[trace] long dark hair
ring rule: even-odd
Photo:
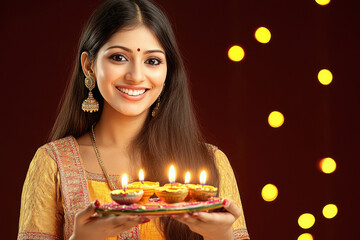
[[[218,172],[215,165],[213,154],[205,143],[201,136],[193,110],[188,88],[187,79],[184,67],[172,29],[171,25],[162,11],[148,0],[108,0],[98,7],[92,15],[82,34],[72,77],[64,98],[61,109],[50,135],[50,140],[54,140],[71,135],[77,138],[88,132],[91,126],[100,119],[102,106],[104,101],[97,87],[93,91],[94,97],[99,101],[100,111],[96,113],[84,113],[81,109],[81,103],[87,97],[88,91],[84,84],[84,75],[82,71],[80,57],[82,52],[88,52],[90,59],[95,59],[99,50],[109,39],[115,33],[125,27],[132,27],[142,23],[153,31],[165,51],[167,63],[167,73],[164,90],[161,96],[161,103],[155,117],[149,115],[141,131],[132,144],[131,149],[140,152],[141,164],[143,168],[147,169],[147,179],[159,181],[163,184],[167,181],[166,171],[170,164],[174,164],[179,173],[191,169],[193,176],[199,176],[200,170],[205,169],[208,174],[209,184],[217,186],[219,181]],[[203,239],[200,235],[193,233],[187,226],[169,218],[163,217],[160,221],[160,227],[167,240]]]

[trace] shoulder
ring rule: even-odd
[[[228,158],[225,153],[216,146],[206,143],[206,145],[209,151],[212,151],[216,167],[218,170],[220,175],[222,176],[222,175],[226,176],[230,174],[231,175],[233,174],[233,170],[230,162]]]
[[[50,142],[38,148],[30,164],[29,169],[30,172],[39,172],[43,171],[47,168],[47,172],[57,172],[58,165],[61,160],[64,156],[69,155],[69,152],[75,152],[77,151],[75,139],[71,136],[70,136]]]
[[[205,143],[206,147],[207,145],[208,150],[212,152],[214,161],[216,166],[218,170],[220,175],[231,173],[233,172],[233,170],[230,162],[225,153],[216,146],[208,143]]]
[[[43,152],[50,156],[53,160],[56,160],[57,159],[57,155],[62,152],[74,151],[76,148],[76,141],[74,137],[72,136],[69,136],[62,138],[48,143],[42,146],[38,149],[38,152]]]
[[[61,139],[47,143],[44,145],[38,148],[30,163],[28,171],[29,179],[33,179],[40,173],[45,176],[53,176],[57,173],[58,169],[58,162],[60,158],[61,152],[64,151],[64,142],[71,142],[72,140],[70,136],[65,138]]]
[[[225,153],[216,146],[208,143],[205,143],[205,144],[209,151],[211,151],[214,156],[214,158],[217,164],[220,162],[227,162],[227,163],[229,162],[227,157]]]
[[[219,150],[217,146],[207,143],[205,143],[205,146],[209,149],[207,150],[211,151],[214,155],[218,149]]]

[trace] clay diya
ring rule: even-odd
[[[139,175],[139,182],[134,182],[129,184],[128,187],[129,190],[143,190],[143,195],[140,201],[140,202],[144,203],[148,202],[149,198],[155,193],[155,189],[159,187],[159,182],[144,181],[144,175],[143,170],[140,170]]]
[[[172,164],[169,170],[169,180],[170,184],[166,184],[162,187],[157,188],[155,191],[156,196],[166,203],[175,203],[180,202],[184,200],[188,194],[188,188],[182,184],[180,183],[175,183],[175,179],[176,175],[174,166]]]
[[[156,196],[160,198],[163,202],[170,203],[176,203],[180,202],[184,200],[188,194],[188,188],[181,184],[183,186],[177,185],[179,186],[175,186],[175,182],[172,187],[171,185],[173,184],[166,184],[165,186],[157,188],[155,191]]]
[[[206,172],[204,171],[202,171],[200,175],[200,184],[189,184],[189,191],[190,197],[196,200],[201,201],[206,201],[210,198],[216,196],[218,188],[217,190],[217,188],[210,185],[205,185],[206,179]]]
[[[141,189],[127,189],[127,182],[128,182],[126,173],[122,177],[122,188],[124,189],[119,190],[115,190],[111,191],[110,195],[113,200],[119,204],[124,205],[129,205],[134,203],[139,202],[142,197],[144,193],[145,192]]]
[[[112,190],[110,194],[112,199],[116,202],[121,205],[128,205],[139,202],[140,200],[143,196],[144,192],[143,190],[131,189],[127,189],[126,191],[122,190]]]

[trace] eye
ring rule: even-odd
[[[127,61],[127,60],[124,55],[120,54],[114,54],[110,56],[110,60],[111,59],[115,61],[122,62]]]
[[[145,63],[151,65],[156,66],[162,63],[162,61],[160,59],[156,58],[149,58],[149,59],[145,61]]]

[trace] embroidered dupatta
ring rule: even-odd
[[[86,179],[85,170],[81,161],[78,146],[76,140],[71,136],[48,143],[40,148],[37,152],[29,168],[29,171],[23,189],[20,219],[18,239],[69,239],[72,234],[75,217],[76,213],[80,211],[90,204],[90,198]],[[133,231],[125,232],[120,235],[117,239],[126,240],[139,240],[139,227],[135,227]],[[53,165],[57,166],[50,175],[50,179],[56,179],[53,184],[46,180],[46,176],[42,177],[43,166],[51,165],[50,168],[53,169]],[[63,206],[55,208],[59,211],[47,209],[55,207],[53,203],[60,200],[61,204],[54,204]],[[52,226],[42,223],[45,221],[53,222]],[[56,188],[56,193],[52,196],[52,189]],[[50,157],[55,163],[48,162]],[[54,218],[54,213],[57,218],[53,221],[49,220]],[[63,232],[60,230],[63,223]],[[35,211],[38,214],[31,214]]]

